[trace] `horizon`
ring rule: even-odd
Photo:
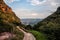
[[[55,11],[56,11],[57,7],[60,6],[60,0],[4,0],[7,5],[10,6],[17,16],[21,19],[43,19],[50,15]]]

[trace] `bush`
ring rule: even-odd
[[[31,30],[28,32],[31,32],[36,38],[36,40],[47,40],[46,36],[42,33],[41,33],[37,31]]]

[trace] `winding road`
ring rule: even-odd
[[[36,40],[36,38],[30,33],[28,33],[23,30],[18,26],[17,25],[17,29],[22,32],[24,33],[24,37],[23,40]],[[15,35],[8,32],[4,32],[4,34],[3,32],[1,37],[0,35],[0,40],[11,39],[9,38],[15,37]]]
[[[23,30],[18,26],[17,25],[17,29],[24,33],[24,37],[23,40],[36,40],[36,38],[30,33],[28,33]]]

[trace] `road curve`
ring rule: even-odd
[[[28,33],[23,30],[18,26],[17,25],[17,29],[18,29],[24,33],[24,37],[23,40],[36,40],[36,38],[30,33]]]

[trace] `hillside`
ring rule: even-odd
[[[0,38],[2,34],[12,34],[13,35],[14,33],[15,37],[12,37],[11,40],[22,40],[23,36],[23,33],[16,29],[16,26],[20,26],[21,24],[20,20],[15,14],[9,6],[7,6],[3,0],[0,0],[0,35],[1,33]],[[11,39],[6,39],[9,40]]]
[[[40,32],[42,32],[46,34],[49,40],[60,40],[60,7],[58,7],[56,11],[57,12],[55,12],[51,15],[46,18],[40,22],[39,22],[34,26],[34,30],[36,30]]]
[[[3,21],[4,18],[4,22],[8,22],[12,23],[16,22],[14,23],[20,23],[20,20],[15,14],[10,7],[6,5],[3,1],[4,0],[0,0],[0,19]]]

